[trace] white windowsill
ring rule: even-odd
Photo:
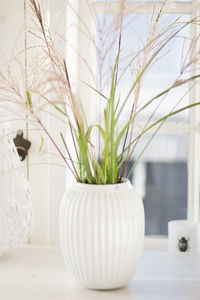
[[[156,236],[151,235],[153,236],[145,236],[144,243],[144,249],[147,250],[159,250],[163,251],[163,250],[167,251],[168,249],[168,239],[166,236],[162,236],[154,235]]]
[[[0,257],[0,299],[5,300],[88,300],[168,300],[200,300],[200,256],[188,258],[186,256],[177,258],[170,257],[166,251],[144,251],[139,267],[134,279],[130,282],[126,288],[108,292],[104,291],[96,291],[88,290],[80,286],[69,272],[65,268],[59,249],[56,247],[47,248],[43,247],[30,247],[25,247],[15,250],[4,256]]]

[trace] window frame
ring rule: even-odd
[[[199,199],[200,193],[200,170],[199,166],[200,158],[200,108],[197,106],[190,110],[188,122],[180,124],[175,122],[165,123],[160,130],[160,133],[168,134],[187,133],[189,138],[188,155],[187,161],[188,169],[188,194],[187,217],[188,220],[196,222],[200,222],[200,203]],[[198,0],[193,0],[190,2],[176,2],[175,5],[168,8],[167,13],[172,14],[190,14],[192,18],[196,17],[200,11],[199,7],[200,3]],[[142,4],[137,2],[130,2],[127,13],[145,13],[153,8],[154,3],[156,3],[156,8],[159,9],[163,3],[156,1],[154,2],[143,2]],[[152,249],[167,249],[167,237],[159,236],[145,237],[145,248]],[[93,0],[91,5],[94,5],[96,13],[100,14],[105,12],[110,13],[118,12],[120,8],[120,5],[119,1],[110,1],[105,10],[105,2],[97,2]],[[89,21],[87,11],[84,7],[84,1],[79,1],[79,14],[83,20],[87,20],[87,25]],[[200,89],[197,85],[190,95],[190,103],[192,103],[192,99],[198,98],[196,97],[200,95]],[[79,86],[79,93],[84,96],[85,99],[90,99],[91,95],[87,94],[87,91]],[[79,35],[79,48],[80,54],[82,49],[86,50],[84,42]],[[80,72],[87,72],[88,76],[87,78],[90,78],[90,74],[86,70],[85,66],[80,62],[79,67]],[[191,36],[195,35],[200,33],[200,29],[191,27]],[[145,125],[142,123],[136,123],[136,130]],[[95,65],[94,58],[94,54],[93,54],[89,63]],[[87,51],[91,51],[91,49],[87,49]]]

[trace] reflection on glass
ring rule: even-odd
[[[189,70],[184,76],[180,76],[183,59],[188,51],[188,45],[184,37],[189,35],[190,28],[188,26],[181,32],[177,38],[171,40],[165,48],[160,53],[155,62],[146,73],[142,82],[139,97],[138,106],[141,107],[153,97],[168,88],[174,84],[176,80],[181,80],[189,76]],[[135,15],[131,14],[124,17],[124,27],[121,50],[120,61],[120,70],[121,74],[130,61],[134,54],[145,45],[151,16],[143,14]],[[138,121],[144,121],[154,112],[152,119],[157,119],[170,112],[189,104],[189,85],[185,84],[177,88],[173,89],[165,96],[161,97],[139,114],[137,118]],[[112,48],[105,57],[102,63],[97,55],[97,80],[101,81],[102,90],[105,95],[109,95],[110,87],[111,69],[113,66],[117,51],[117,32],[116,37],[113,42]],[[98,15],[98,33],[101,32],[101,39],[98,35],[97,44],[103,53],[103,58],[106,51],[106,46],[108,49],[110,40],[108,33],[114,31],[114,16],[110,14]],[[135,67],[131,65],[127,70],[120,81],[119,88],[119,94],[122,100],[128,93],[135,77],[134,69]],[[175,116],[171,117],[168,121],[188,121],[188,111],[186,110]],[[164,15],[159,30],[164,26],[178,18],[178,15]],[[134,99],[134,95],[132,95],[123,113],[126,119],[129,115]],[[189,21],[189,15],[182,15],[181,22]],[[100,72],[103,78],[99,78]],[[102,74],[100,71],[102,67]]]
[[[146,235],[167,235],[167,227],[168,221],[176,219],[185,219],[187,211],[187,135],[162,135],[158,134],[150,145],[148,149],[144,154],[141,161],[137,166],[131,179],[135,187],[140,193],[142,195],[145,211],[145,221],[146,225],[145,232]],[[141,150],[142,150],[145,143],[144,142],[139,145],[133,156],[132,164],[137,157]],[[129,164],[129,171],[131,167],[131,163]]]
[[[133,174],[130,178],[143,197],[145,210],[146,228],[146,235],[167,235],[167,225],[169,220],[186,218],[187,206],[187,135],[164,135],[160,134],[155,137],[142,157],[140,162],[135,169]],[[184,36],[189,36],[189,25],[177,38],[171,40],[165,50],[160,52],[158,59],[155,64],[153,64],[142,82],[138,105],[141,107],[156,95],[169,87],[179,78],[184,56],[188,51],[188,46]],[[103,55],[97,57],[97,82],[101,83],[102,93],[108,97],[110,90],[111,67],[113,67],[117,52],[117,31],[114,31],[114,16],[110,14],[98,15],[98,27],[97,44]],[[126,16],[124,22],[124,29],[121,50],[120,60],[119,79],[133,54],[138,52],[139,47],[143,47],[146,43],[149,21],[149,17],[144,14],[136,15],[131,14]],[[189,96],[187,92],[190,87],[186,84],[170,91],[166,96],[160,98],[137,115],[136,121],[141,121],[146,123],[147,120],[151,119],[147,126],[154,120],[159,119],[173,110],[181,108],[189,103]],[[118,92],[123,102],[134,81],[133,69],[130,66],[127,71],[120,81],[120,89]],[[128,166],[127,175],[131,169],[132,166],[152,135],[147,133],[142,137],[132,153],[132,160]],[[189,112],[185,111],[167,120],[172,121],[187,122]],[[127,121],[130,115],[130,111],[135,99],[132,94],[122,116]],[[162,19],[161,26],[176,19],[179,15],[165,15]],[[116,35],[112,42],[112,47],[109,47],[109,36],[113,37],[113,31]],[[180,21],[189,21],[189,16],[184,14]],[[133,127],[133,139],[138,135]],[[110,49],[105,56],[106,49]],[[184,79],[190,73],[184,75]]]

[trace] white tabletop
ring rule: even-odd
[[[60,252],[58,248],[30,247],[26,247],[15,250],[0,258],[0,300],[200,300],[200,256],[187,258],[185,255],[178,258],[169,257],[168,252],[154,251],[144,251],[138,270],[134,278],[125,288],[112,291],[95,291],[86,289],[80,285],[66,269],[63,262]]]

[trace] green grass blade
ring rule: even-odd
[[[109,98],[107,97],[95,88],[86,82],[82,80],[81,79],[82,82],[94,91],[98,94],[103,98],[107,100],[108,102],[109,100]]]
[[[32,91],[32,92],[39,95],[45,100],[59,112],[65,116],[67,116],[67,113],[65,112],[61,109],[55,104],[53,103],[46,97],[37,91],[33,90]]]
[[[32,108],[32,101],[30,93],[31,92],[27,90],[26,92],[27,100],[29,108]]]
[[[41,152],[44,145],[44,140],[42,135],[41,138],[41,142],[40,146],[38,150],[38,152]]]
[[[64,137],[62,133],[60,131],[60,135],[66,150],[69,156],[70,161],[72,165],[78,181],[80,181],[80,179],[75,166],[69,150]]]
[[[182,108],[170,113],[165,116],[161,118],[145,129],[135,138],[134,139],[124,151],[123,154],[122,152],[118,158],[119,160],[120,158],[140,137],[154,127],[159,124],[159,123],[164,121],[164,122],[169,118],[187,109],[189,109],[196,106],[200,105],[200,102],[198,102],[185,106]]]
[[[191,23],[191,21],[189,22],[187,22],[177,30],[170,36],[168,38],[152,55],[147,63],[138,76],[130,89],[119,111],[115,122],[117,122],[120,116],[123,109],[124,109],[125,105],[127,102],[130,96],[135,88],[137,84],[142,78],[144,74],[148,68],[160,52],[174,37],[176,37],[179,32],[184,29],[187,25]]]
[[[171,90],[175,88],[185,84],[196,79],[200,77],[200,74],[196,75],[182,81],[177,82],[176,84],[165,90],[155,96],[150,100],[140,109],[136,112],[136,115],[142,111],[148,106],[155,100],[159,98],[167,93]]]
[[[98,162],[95,162],[96,172],[97,170],[98,177],[100,180],[100,184],[106,184],[106,180],[102,169]]]
[[[94,179],[92,175],[89,159],[88,154],[88,144],[86,136],[84,136],[80,127],[79,128],[79,135],[77,140],[78,140],[79,147],[80,151],[80,155],[81,161],[85,169],[87,179],[89,183],[94,183]]]

